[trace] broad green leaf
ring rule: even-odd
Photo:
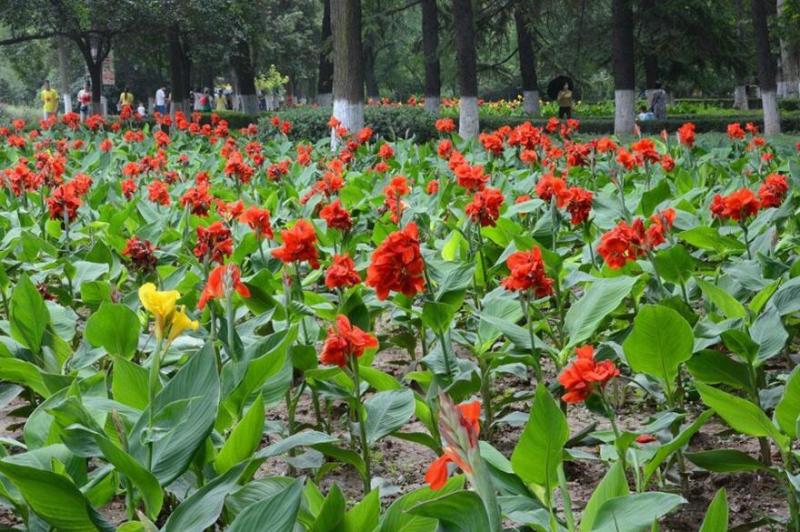
[[[116,401],[140,410],[144,410],[147,406],[148,400],[148,371],[133,362],[121,357],[114,357],[114,364],[112,374],[112,386],[111,386],[113,397]]]
[[[440,490],[435,491],[426,486],[413,491],[402,496],[393,502],[384,514],[381,523],[380,532],[435,532],[437,528],[437,521],[431,518],[408,513],[409,509],[416,506],[420,503],[434,499],[460,490],[464,484],[464,475],[453,476]]]
[[[249,458],[258,447],[261,441],[265,417],[263,399],[259,394],[242,419],[233,429],[215,459],[215,468],[219,474],[224,473],[240,462]]]
[[[302,497],[302,481],[298,479],[277,494],[252,504],[241,511],[228,529],[229,532],[248,532],[258,530],[281,532],[293,532]]]
[[[727,532],[729,529],[729,510],[727,500],[726,492],[725,488],[720,488],[713,499],[708,508],[703,521],[699,532]]]
[[[682,245],[676,244],[657,253],[654,258],[655,265],[660,276],[666,281],[677,284],[684,283],[691,278],[696,261],[686,250]]]
[[[171,513],[164,526],[164,532],[201,532],[215,523],[222,511],[226,496],[233,491],[247,464],[241,463],[206,484],[193,493],[176,507]]]
[[[699,226],[679,233],[678,237],[689,244],[701,249],[722,253],[730,251],[740,251],[745,249],[744,244],[734,237],[721,235],[715,228]]]
[[[421,503],[409,509],[408,513],[438,519],[440,532],[485,532],[492,530],[482,501],[476,492],[463,490],[444,495],[438,498]]]
[[[278,442],[260,450],[254,456],[254,458],[267,458],[280,455],[298,446],[311,446],[321,444],[332,443],[339,440],[335,437],[321,432],[308,430],[290,436]]]
[[[706,410],[701,414],[688,426],[680,432],[671,440],[665,444],[659,447],[654,455],[643,468],[643,485],[646,486],[653,475],[661,464],[672,454],[686,445],[694,434],[698,432],[700,429],[714,413],[712,410]]]
[[[121,304],[103,303],[98,310],[87,319],[84,335],[87,341],[95,347],[103,347],[110,355],[119,355],[128,359],[136,352],[140,330],[140,323],[135,313],[128,307]]]
[[[793,438],[797,438],[797,420],[800,415],[800,367],[795,367],[786,383],[783,394],[775,409],[774,417],[783,432]]]
[[[445,303],[430,301],[424,302],[421,319],[424,325],[436,333],[444,333],[449,329],[453,319],[458,309],[456,306]]]
[[[9,320],[11,329],[11,336],[35,354],[39,353],[46,328],[50,321],[50,315],[42,297],[27,275],[21,275],[11,295]]]
[[[787,441],[786,436],[782,435],[760,407],[751,402],[718,389],[698,382],[696,387],[704,403],[715,411],[729,425],[734,429],[744,434],[759,437],[770,437],[783,447]]]
[[[670,512],[677,507],[687,501],[678,495],[658,492],[647,492],[645,493],[637,493],[610,499],[601,506],[595,518],[593,532],[630,532],[650,530],[654,521]]]
[[[701,289],[706,298],[725,316],[729,318],[744,318],[748,315],[744,305],[723,289],[706,281],[700,279],[696,279],[696,283]]]
[[[351,509],[346,512],[343,527],[343,532],[360,532],[364,531],[368,532],[376,529],[379,523],[380,513],[380,507],[379,490],[372,491]]]
[[[339,530],[342,525],[344,519],[346,507],[346,501],[341,491],[336,484],[333,484],[323,502],[313,524],[308,532],[334,532]]]
[[[723,332],[720,336],[725,346],[731,351],[736,354],[744,361],[751,365],[755,362],[759,349],[759,345],[752,340],[746,332],[736,329],[730,329]]]
[[[542,487],[549,493],[558,483],[557,470],[563,459],[563,448],[569,437],[569,430],[564,414],[545,386],[539,383],[527,424],[512,454],[511,461],[515,473],[527,484],[534,484]]]
[[[629,494],[629,489],[625,475],[620,462],[615,462],[611,467],[593,492],[582,514],[580,525],[581,532],[587,532],[591,531],[597,514],[604,503],[612,498],[621,497]]]
[[[33,511],[46,522],[59,530],[68,532],[105,531],[115,530],[96,512],[87,499],[70,479],[63,475],[29,466],[0,461],[0,472],[7,477],[17,488]]]
[[[208,342],[201,350],[191,355],[188,362],[179,370],[158,394],[153,405],[149,405],[132,430],[129,440],[130,453],[141,463],[146,463],[148,452],[146,443],[150,413],[159,426],[158,438],[152,445],[152,472],[163,486],[168,484],[183,473],[188,467],[196,452],[212,431],[219,401],[220,386],[213,353],[213,346]]]
[[[43,379],[42,371],[35,365],[27,361],[11,358],[0,358],[0,380],[19,384],[33,391],[44,398],[50,397],[51,392],[46,385]]]
[[[708,384],[717,384],[722,383],[740,389],[750,389],[751,383],[751,377],[748,367],[744,364],[734,360],[724,353],[709,349],[698,352],[688,360],[686,364],[689,371],[696,380]]]
[[[743,452],[732,449],[719,449],[685,454],[687,459],[697,466],[708,471],[719,473],[748,472],[765,470],[768,468],[764,464]]]
[[[415,405],[413,392],[409,389],[378,392],[364,402],[364,406],[367,416],[365,425],[368,443],[373,444],[381,438],[399,429],[409,421],[414,413]]]
[[[660,203],[671,197],[671,192],[668,180],[663,178],[658,184],[642,194],[642,197],[640,205],[643,217],[649,217]]]
[[[569,345],[574,346],[589,338],[607,315],[619,306],[637,281],[637,277],[620,276],[612,278],[596,280],[581,298],[570,307],[565,316],[565,328],[569,336]]]
[[[767,360],[779,354],[783,349],[789,337],[789,335],[782,322],[780,314],[774,306],[769,305],[765,311],[754,321],[749,330],[750,335],[755,342],[759,345],[757,360],[757,365],[761,365]]]
[[[668,394],[672,393],[673,383],[677,375],[679,365],[691,357],[694,340],[691,327],[678,312],[670,308],[657,305],[642,306],[633,323],[633,328],[623,344],[623,349],[628,363],[634,371],[644,373],[658,379],[667,389]]]

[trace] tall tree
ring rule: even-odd
[[[375,67],[377,52],[375,48],[375,34],[371,31],[367,31],[363,41],[363,59],[365,83],[366,87],[366,92],[368,99],[379,100],[380,96],[377,78],[376,76]]]
[[[479,111],[477,97],[478,88],[477,71],[477,57],[475,39],[474,18],[471,0],[452,0],[452,6],[455,44],[460,98],[459,117],[459,134],[464,138],[472,138],[478,135],[479,129]]]
[[[771,135],[780,133],[780,119],[777,101],[776,86],[776,62],[771,52],[769,38],[769,30],[767,17],[768,7],[765,0],[751,0],[751,12],[756,50],[759,83],[761,94],[764,125],[764,134]]]
[[[440,105],[441,81],[439,50],[439,28],[438,11],[436,0],[421,0],[422,27],[422,44],[425,67],[425,84],[424,88],[425,102],[425,110],[433,114],[438,114]]]
[[[633,134],[635,126],[634,115],[635,92],[634,45],[633,14],[630,0],[612,0],[612,56],[615,96],[615,117],[614,128],[615,134]]]
[[[742,62],[738,62],[734,66],[735,85],[734,90],[734,102],[733,107],[738,109],[745,110],[749,109],[749,101],[747,91],[747,70],[746,65]],[[736,32],[737,40],[740,45],[745,45],[746,36],[745,27],[745,12],[743,0],[734,0],[735,4],[736,20]],[[745,48],[749,48],[749,46],[741,46]]]
[[[185,101],[188,91],[188,81],[190,65],[190,60],[184,42],[182,42],[181,29],[177,22],[173,22],[167,30],[168,53],[169,57],[171,93],[170,108],[170,113],[174,116],[175,112],[185,112],[189,110]]]
[[[256,114],[258,111],[258,103],[255,84],[255,71],[252,63],[250,46],[247,40],[240,38],[234,46],[231,56],[231,66],[233,67],[236,77],[236,91],[241,103],[241,111],[247,114]]]
[[[361,0],[331,0],[331,19],[333,42],[334,71],[333,92],[333,116],[350,131],[357,131],[364,126],[364,112],[363,108],[364,88],[363,54],[361,32]],[[332,146],[337,144],[336,134],[332,131]]]
[[[331,51],[331,0],[324,0],[323,15],[321,29],[319,61],[317,84],[317,95],[316,100],[318,105],[323,106],[328,106],[332,104],[334,66],[330,59]]]
[[[798,47],[796,25],[798,19],[792,20],[792,14],[796,17],[798,13],[787,13],[790,2],[786,0],[777,0],[777,13],[781,20],[780,43],[780,77],[778,81],[778,95],[782,97],[796,97],[800,92],[800,45]],[[797,9],[798,5],[795,1],[793,8]]]
[[[651,92],[656,88],[656,84],[660,81],[658,57],[655,47],[656,35],[664,21],[658,18],[655,7],[655,0],[641,0],[640,7],[640,16],[642,32],[644,33],[643,44],[643,64],[645,76],[645,88],[649,98]]]
[[[526,114],[537,116],[539,112],[539,96],[536,63],[533,41],[529,27],[533,19],[533,15],[530,0],[517,0],[514,9],[514,17],[516,30],[519,62],[522,81],[523,99],[523,107]]]

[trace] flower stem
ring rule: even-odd
[[[367,440],[366,429],[366,418],[361,399],[359,364],[357,357],[350,357],[353,371],[354,383],[354,405],[357,409],[362,457],[365,464],[365,474],[363,479],[365,495],[369,493],[371,489],[371,471],[369,445]]]
[[[147,457],[148,469],[152,472],[152,460],[153,448],[152,433],[154,418],[155,399],[157,394],[160,383],[159,380],[161,356],[164,342],[163,338],[159,338],[151,359],[148,383],[148,432]]]

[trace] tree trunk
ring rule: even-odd
[[[778,84],[778,95],[782,97],[797,97],[800,90],[800,51],[797,46],[783,36],[780,40],[780,56],[781,74]],[[776,8],[779,17],[784,14],[785,5],[785,0],[777,0]]]
[[[174,118],[175,111],[185,112],[185,96],[187,91],[185,83],[183,52],[180,40],[180,30],[177,25],[172,25],[168,30],[167,35],[169,54],[169,58],[171,92],[170,113]]]
[[[655,48],[655,34],[659,29],[658,17],[655,12],[655,0],[641,0],[640,7],[640,22],[643,35],[643,64],[645,75],[645,88],[649,103],[651,93],[656,87],[657,82],[659,81],[658,64],[658,59]]]
[[[532,20],[529,0],[518,0],[514,9],[514,15],[517,38],[519,62],[522,81],[523,99],[523,107],[526,114],[535,116],[539,116],[539,96],[535,54],[531,34],[528,27]]]
[[[749,109],[749,103],[747,91],[747,68],[741,61],[737,61],[734,66],[735,85],[734,90],[734,100],[733,107],[741,110],[745,110]],[[744,27],[745,21],[745,13],[743,0],[735,0],[736,16],[736,28],[737,38],[739,45],[746,46],[745,40],[746,36]]]
[[[244,40],[240,40],[236,45],[234,52],[231,59],[235,71],[238,84],[239,98],[241,102],[242,112],[248,114],[258,114],[258,103],[255,85],[255,74],[251,60],[249,43]]]
[[[363,55],[361,33],[361,9],[360,0],[331,0],[331,19],[333,42],[334,71],[333,94],[333,115],[348,131],[355,132],[364,127],[364,111],[363,107],[364,83]],[[331,142],[333,147],[338,146],[338,138],[332,130]]]
[[[324,0],[324,6],[321,33],[321,39],[318,76],[317,85],[317,95],[316,100],[318,105],[323,106],[330,106],[332,103],[332,98],[334,66],[331,60],[332,45],[331,40],[331,0]]]
[[[438,14],[436,0],[422,0],[422,42],[425,65],[425,85],[424,89],[425,101],[425,110],[430,113],[438,115],[439,111],[441,91],[441,81],[439,51],[439,38],[438,33],[439,29]]]
[[[616,135],[633,134],[635,126],[634,116],[635,90],[633,14],[630,0],[612,0],[612,50],[615,91],[615,123],[614,130]]]
[[[373,100],[378,101],[380,98],[379,89],[377,79],[375,72],[375,65],[376,55],[373,44],[374,40],[373,36],[368,34],[365,41],[363,49],[364,58],[363,59],[366,90],[368,100]]]
[[[72,112],[72,102],[69,75],[69,56],[68,41],[62,37],[57,39],[57,54],[59,78],[58,89],[62,96],[64,107],[64,114]]]
[[[759,84],[761,93],[764,123],[764,134],[769,135],[780,134],[780,118],[777,104],[776,85],[776,65],[770,49],[766,0],[751,0],[751,16],[753,23],[754,37],[756,45]]]
[[[92,95],[92,100],[90,106],[90,114],[103,114],[102,103],[102,67],[103,61],[100,60],[87,65],[89,72],[91,81]]]
[[[459,134],[464,138],[472,138],[478,135],[479,129],[479,115],[477,97],[478,86],[474,20],[471,0],[453,0],[452,5],[454,30],[460,99],[459,116]]]

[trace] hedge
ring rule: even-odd
[[[365,111],[365,123],[378,134],[387,138],[403,138],[414,137],[418,140],[424,141],[437,136],[434,126],[434,118],[421,108],[403,107],[394,108],[388,107],[366,106]],[[327,124],[330,117],[330,108],[296,108],[278,112],[281,119],[290,121],[293,125],[290,137],[296,139],[317,140],[331,134]],[[725,132],[728,124],[735,122],[754,122],[762,126],[761,121],[756,119],[751,115],[716,117],[700,116],[669,118],[665,120],[643,122],[639,125],[643,132],[656,134],[665,129],[672,133],[685,122],[690,121],[696,124],[696,132]],[[504,125],[514,126],[530,120],[536,126],[543,126],[548,119],[530,119],[519,117],[488,116],[481,118],[481,129],[485,131],[496,129]],[[583,118],[577,117],[581,122],[580,131],[584,133],[597,134],[613,134],[614,118]],[[781,123],[783,132],[800,131],[800,113],[784,113]],[[266,115],[260,119],[262,127],[271,127],[269,123],[270,115]],[[231,127],[244,127],[230,122]]]

